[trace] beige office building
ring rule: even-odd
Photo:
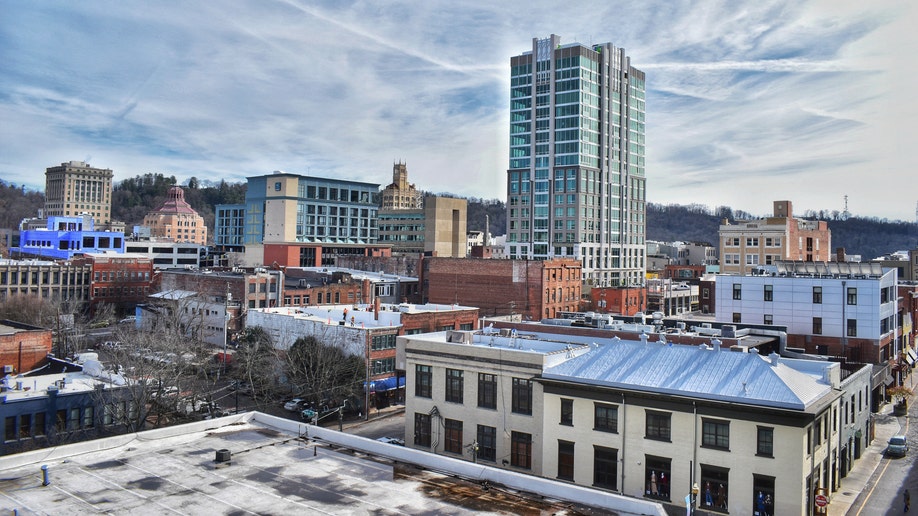
[[[106,229],[111,222],[112,183],[113,173],[111,169],[94,168],[87,163],[79,161],[71,161],[46,169],[46,182],[44,216],[78,216],[85,213],[91,215],[97,228]]]

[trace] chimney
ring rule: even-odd
[[[780,356],[776,353],[772,352],[769,356],[770,361],[772,366],[776,366],[779,364],[779,360]]]
[[[490,240],[489,219],[489,215],[486,215],[486,220],[483,245],[484,246],[486,247],[490,245]]]
[[[846,251],[844,247],[838,247],[836,250],[836,261],[840,263],[846,262]]]
[[[374,320],[378,321],[379,319],[380,305],[380,301],[378,297],[377,296],[374,300]]]

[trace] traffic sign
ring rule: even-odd
[[[818,507],[825,507],[827,506],[829,502],[827,497],[826,496],[821,494],[817,494],[815,497],[815,505]]]

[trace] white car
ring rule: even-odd
[[[306,401],[300,398],[295,398],[286,402],[284,405],[284,409],[288,411],[297,411],[302,409],[301,405]]]

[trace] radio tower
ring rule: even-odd
[[[850,217],[850,213],[848,209],[848,194],[844,195],[844,210],[841,215],[841,220],[846,220]]]

